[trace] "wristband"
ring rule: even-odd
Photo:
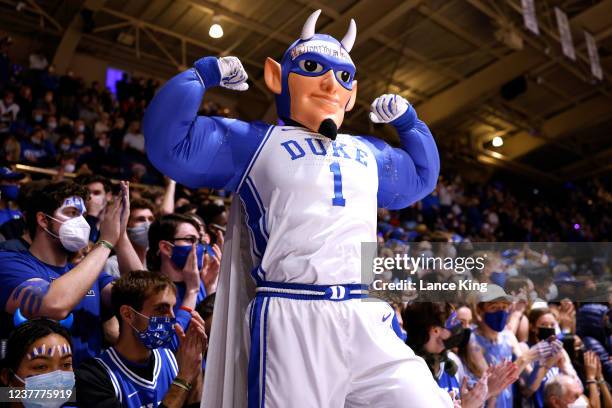
[[[588,384],[596,384],[599,383],[595,380],[586,380],[585,383]]]
[[[191,314],[193,311],[194,310],[186,306],[180,306],[179,310],[183,310]]]
[[[98,243],[97,241],[96,245],[100,245],[105,247],[112,251],[113,249],[114,251],[114,245],[107,241],[100,239],[102,240],[98,240]]]
[[[172,383],[188,391],[191,390],[192,386],[190,383],[177,377],[173,380],[173,382]]]
[[[189,391],[190,389],[184,385],[180,383],[173,379],[172,384],[186,391]]]

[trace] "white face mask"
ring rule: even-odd
[[[75,383],[74,371],[69,371],[57,370],[48,373],[27,377],[24,380],[15,374],[16,378],[25,384],[25,390],[73,390]],[[26,401],[22,401],[25,408],[36,408],[40,407],[51,408],[58,408],[70,399],[70,395],[65,392],[62,394],[56,394],[64,398],[55,397],[51,399],[43,399]]]
[[[569,408],[588,408],[588,404],[586,402],[584,398],[580,397],[577,400],[567,406]]]
[[[546,300],[550,301],[555,300],[558,296],[558,289],[556,285],[555,284],[551,284],[548,289],[548,292],[546,296]]]
[[[103,206],[103,208],[106,204],[105,200],[106,198],[104,194],[98,194],[96,195],[92,195],[91,194],[90,199],[92,203],[97,205],[98,206]]]
[[[59,239],[65,249],[71,252],[76,252],[86,247],[89,241],[90,227],[85,218],[81,215],[62,222],[53,217],[49,216],[48,217],[63,224],[59,227],[59,236],[54,234],[47,229],[46,231],[51,235]]]

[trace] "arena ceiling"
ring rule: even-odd
[[[612,0],[536,0],[536,7],[541,34],[536,37],[523,27],[520,0],[339,0],[331,2],[300,0],[225,1],[195,0],[144,0],[26,1],[0,0],[0,29],[59,38],[54,60],[60,71],[76,50],[167,78],[203,55],[235,55],[241,58],[252,81],[251,91],[239,97],[237,110],[246,115],[271,117],[273,101],[263,82],[263,62],[267,56],[279,59],[286,47],[298,37],[303,22],[313,10],[321,8],[323,12],[317,24],[317,31],[341,37],[347,29],[349,18],[356,18],[358,30],[356,43],[351,54],[358,68],[359,96],[356,108],[347,118],[347,127],[358,132],[385,133],[369,124],[367,114],[371,100],[383,93],[400,93],[413,103],[422,118],[432,127],[445,154],[462,161],[506,168],[529,176],[556,181],[587,177],[610,172],[612,166]],[[556,5],[568,14],[577,57],[575,62],[562,55],[554,12]],[[592,78],[583,30],[590,32],[597,42],[604,75],[603,82]],[[213,19],[220,21],[226,35],[213,40],[207,33]],[[490,142],[495,135],[504,138],[503,147],[493,148]]]

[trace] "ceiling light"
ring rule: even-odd
[[[495,147],[501,147],[504,143],[503,138],[502,138],[499,136],[495,136],[492,140],[492,146]]]
[[[215,15],[212,20],[212,24],[210,27],[209,32],[209,36],[216,39],[216,38],[220,38],[224,35],[223,29],[218,18]]]

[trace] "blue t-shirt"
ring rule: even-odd
[[[10,220],[22,218],[22,215],[20,211],[9,209],[3,209],[1,210],[0,211],[0,225],[1,225]]]
[[[30,163],[45,164],[53,158],[56,154],[55,148],[53,146],[47,139],[40,144],[35,144],[28,140],[21,141],[21,160],[26,161]]]
[[[456,375],[452,375],[445,371],[444,368],[445,365],[443,361],[440,365],[440,372],[436,379],[437,383],[440,388],[445,390],[450,393],[450,392],[454,392],[455,399],[460,399],[460,388],[458,379]]]
[[[552,379],[560,374],[559,367],[553,366],[547,371],[538,388],[527,401],[523,401],[523,407],[544,408],[544,390],[547,382],[552,380]],[[534,381],[540,367],[540,363],[537,361],[533,364],[533,369],[528,381],[528,385],[531,385]]]
[[[499,364],[507,360],[513,360],[513,355],[511,339],[513,335],[510,331],[504,330],[498,334],[496,342],[493,342],[475,331],[472,332],[471,336],[483,350],[483,354],[488,364],[493,365]],[[495,408],[511,408],[513,405],[513,387],[509,386],[503,390],[496,400]]]
[[[1,308],[0,329],[3,338],[13,329],[12,316],[5,312],[6,304],[14,289],[27,280],[36,278],[51,282],[72,269],[75,265],[67,264],[61,268],[47,264],[35,257],[28,251],[17,252],[7,251],[0,251],[0,304]],[[113,277],[102,271],[87,294],[73,310],[74,321],[71,330],[73,345],[73,361],[75,366],[87,358],[96,356],[101,352],[103,340],[101,310],[101,290],[113,281]]]

